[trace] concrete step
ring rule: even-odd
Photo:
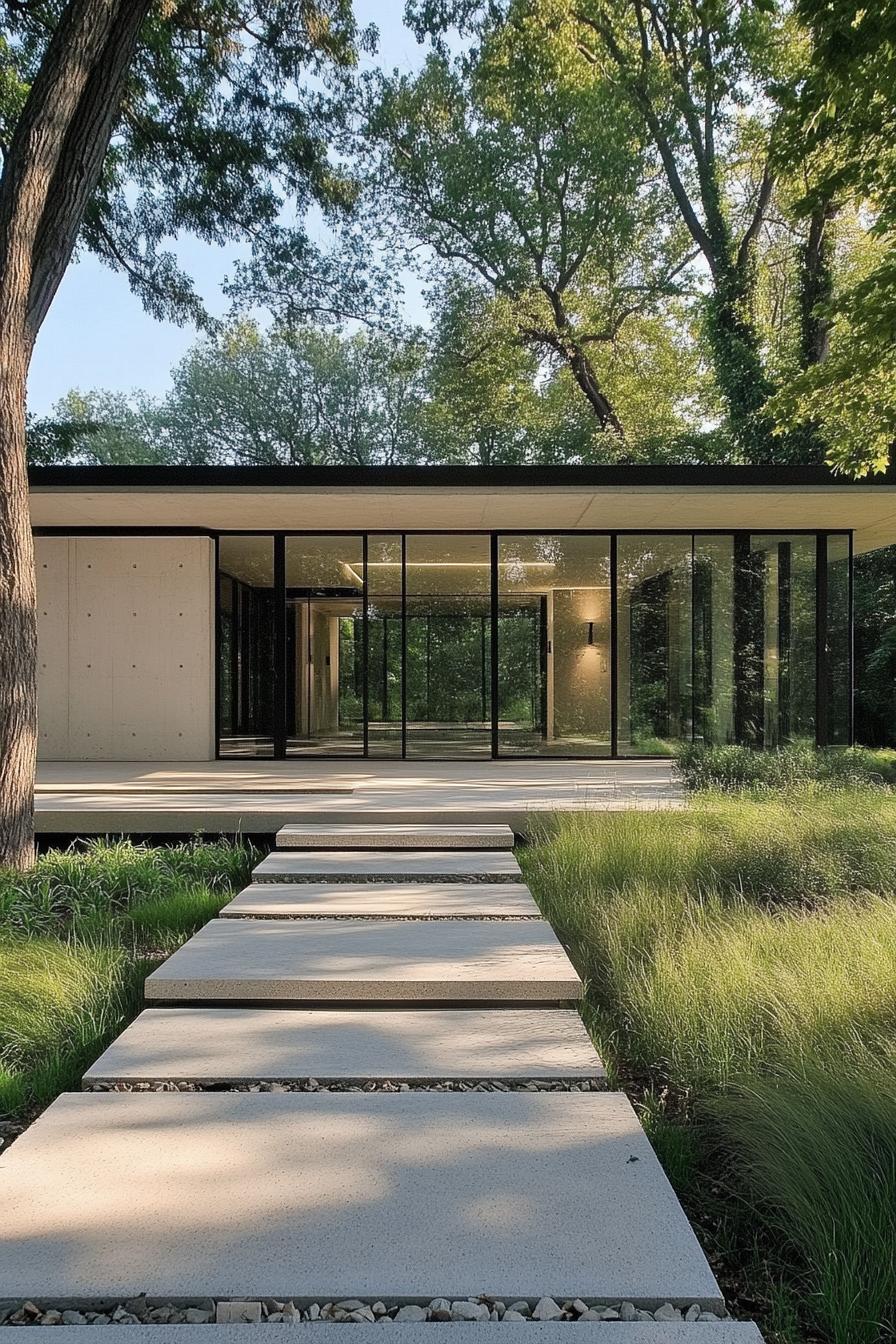
[[[300,883],[268,882],[249,885],[221,910],[221,917],[294,918],[308,917],[403,918],[538,918],[540,912],[527,886],[520,883],[425,883],[397,882],[347,883],[334,881],[329,883]]]
[[[388,1335],[394,1344],[502,1344],[576,1344],[567,1333],[572,1322],[528,1322],[524,1323],[392,1322]],[[709,1342],[688,1323],[628,1323],[623,1344],[763,1344],[761,1334],[755,1324],[723,1321],[715,1325]],[[208,1327],[201,1325],[155,1325],[128,1325],[128,1344],[210,1344]],[[325,1326],[331,1344],[382,1344],[381,1328],[378,1324],[332,1323]],[[121,1327],[116,1325],[65,1326],[62,1344],[116,1344]],[[579,1344],[620,1344],[617,1325],[599,1322],[574,1322],[575,1334]],[[217,1325],[211,1344],[258,1344],[257,1325]],[[265,1324],[265,1340],[290,1339],[288,1331],[296,1327],[286,1324]],[[17,1327],[27,1335],[47,1330],[44,1326]],[[22,1335],[21,1344],[33,1344]]]
[[[508,825],[374,825],[362,823],[334,823],[329,825],[289,824],[281,827],[276,836],[277,847],[281,849],[328,849],[439,850],[511,850],[514,845],[514,834]]]
[[[722,1293],[626,1097],[615,1093],[87,1093],[62,1095],[3,1155],[3,1254],[0,1258],[0,1301],[88,1301],[146,1294],[154,1298],[273,1298],[323,1302],[349,1298],[415,1301],[493,1294],[506,1302],[545,1295],[656,1307],[665,1302],[720,1310]]]
[[[601,1081],[605,1072],[577,1012],[568,1009],[523,1011],[429,1010],[279,1010],[272,1008],[203,1009],[194,1007],[145,1010],[85,1073],[83,1084],[176,1080],[204,1084],[307,1080],[364,1082],[369,1080],[434,1081],[446,1079],[548,1080]]]
[[[252,875],[255,882],[397,882],[521,882],[522,874],[514,854],[504,851],[445,851],[433,850],[405,852],[369,850],[347,851],[318,851],[272,852],[256,866]]]
[[[553,1004],[578,1000],[581,981],[548,923],[542,920],[488,921],[299,920],[285,921],[219,919],[210,921],[146,980],[146,998],[149,1003],[183,1002],[251,1003],[270,1000],[289,1003],[341,1002],[352,1006],[410,1000],[450,1006],[471,1006],[477,1003]]]

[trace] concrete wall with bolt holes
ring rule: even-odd
[[[39,537],[35,539],[38,606],[39,752],[46,760],[204,760],[214,756],[214,548],[210,538],[166,536]]]

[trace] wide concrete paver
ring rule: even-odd
[[[483,1002],[553,1003],[578,999],[582,983],[548,923],[542,920],[500,921],[450,920],[445,921],[321,920],[278,921],[219,919],[210,921],[146,980],[147,1002],[255,1001],[364,1003],[408,1000],[456,1004]]]
[[[269,854],[253,870],[253,880],[257,882],[318,882],[330,881],[373,882],[385,881],[434,882],[521,882],[522,876],[518,862],[510,851],[442,851],[436,850],[401,852],[370,850],[344,851],[318,851],[280,851]]]
[[[418,849],[509,850],[514,847],[514,835],[509,825],[493,824],[458,826],[413,824],[409,825],[349,823],[335,823],[327,825],[287,824],[276,833],[277,848],[308,849],[376,849],[405,851]]]
[[[177,1080],[206,1083],[315,1079],[322,1081],[478,1079],[523,1080],[600,1080],[605,1072],[576,1011],[376,1010],[311,1010],[170,1008],[145,1010],[86,1072],[83,1084]]]
[[[416,1300],[493,1293],[506,1301],[543,1294],[658,1306],[667,1301],[720,1309],[722,1293],[626,1097],[615,1093],[378,1093],[90,1093],[62,1095],[0,1159],[4,1202],[0,1300],[124,1298],[144,1292],[156,1297],[264,1297],[327,1300],[351,1297]]]
[[[395,1344],[502,1344],[575,1344],[568,1334],[571,1322],[490,1323],[431,1323],[391,1322],[388,1338]],[[694,1336],[693,1326],[682,1323],[628,1323],[625,1328],[625,1338],[620,1342],[618,1325],[599,1322],[575,1322],[573,1326],[578,1344],[704,1344],[704,1335]],[[172,1325],[132,1325],[128,1328],[128,1344],[259,1344],[258,1325],[215,1326],[212,1340],[207,1326]],[[332,1344],[382,1344],[382,1328],[378,1325],[333,1323],[322,1326]],[[754,1323],[726,1322],[717,1323],[705,1344],[762,1344],[762,1336]],[[119,1344],[120,1326],[74,1326],[66,1327],[64,1339],[72,1344]],[[264,1325],[264,1340],[291,1338],[288,1332],[296,1328],[290,1324]],[[17,1327],[28,1335],[47,1331],[45,1326]]]
[[[220,913],[221,917],[298,918],[302,917],[427,918],[530,918],[539,916],[540,912],[527,886],[521,883],[418,883],[385,881],[369,883],[295,883],[269,882],[252,884],[237,895]]]

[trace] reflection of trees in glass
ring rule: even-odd
[[[855,643],[855,735],[858,742],[871,746],[896,746],[896,545],[856,556],[854,579]]]
[[[526,605],[501,604],[498,622],[498,650],[499,718],[533,731],[544,732],[544,712],[543,621],[541,601],[537,599]]]
[[[627,701],[628,742],[620,749],[639,754],[667,754],[678,740],[691,740],[691,536],[620,536],[617,548],[620,672],[627,680],[622,702]],[[626,737],[624,720],[619,726]]]
[[[338,721],[341,729],[356,728],[363,723],[363,696],[362,617],[358,615],[339,618],[339,661],[338,665],[339,683],[338,691],[339,695]]]
[[[490,619],[487,610],[476,614],[445,611],[416,616],[409,611],[407,622],[407,721],[454,723],[491,721],[490,679],[491,651]]]

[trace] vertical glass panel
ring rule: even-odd
[[[367,674],[368,715],[368,755],[375,757],[401,757],[402,748],[402,537],[397,536],[369,536],[368,541],[368,651]]]
[[[419,757],[478,757],[491,755],[491,704],[490,539],[483,535],[432,535],[408,535],[406,539],[406,599],[407,755]]]
[[[618,750],[621,755],[671,755],[679,742],[691,740],[692,705],[691,536],[634,535],[617,538],[618,698]]]
[[[854,738],[859,744],[876,747],[896,747],[896,544],[853,555],[854,658],[855,710]]]
[[[610,633],[609,537],[584,535],[501,536],[498,551],[498,720],[499,750],[502,755],[535,754],[566,756],[600,756],[610,754]]]
[[[285,541],[286,627],[286,725],[287,755],[320,754],[362,754],[363,745],[363,550],[360,536],[291,536]]]
[[[827,742],[836,745],[849,744],[851,686],[850,663],[850,574],[850,548],[848,534],[829,534],[827,538],[826,697],[826,716]]]
[[[694,624],[693,655],[695,739],[708,745],[722,745],[735,741],[734,614],[734,538],[730,535],[696,535],[694,542],[693,620]]]
[[[816,659],[816,536],[771,534],[750,536],[750,580],[745,597],[754,628],[753,646],[759,645],[762,653],[744,686],[755,709],[743,717],[747,744],[770,747],[791,743],[815,741]],[[761,678],[761,696],[749,683]]]
[[[221,536],[218,549],[219,635],[218,647],[220,704],[219,749],[222,756],[273,756],[273,698],[274,561],[272,536]]]

